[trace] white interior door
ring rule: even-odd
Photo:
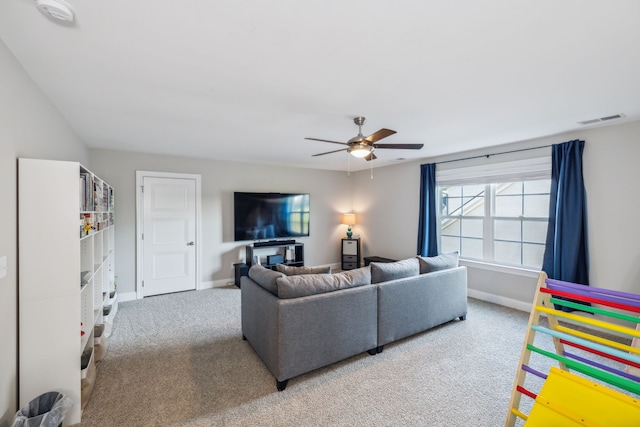
[[[197,255],[196,227],[197,223],[196,196],[196,181],[192,179],[157,177],[144,176],[142,184],[143,203],[142,248],[142,292],[144,297],[148,296],[195,289],[197,278],[196,269]]]

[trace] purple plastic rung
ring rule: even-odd
[[[523,364],[522,366],[521,366],[523,370],[539,377],[543,379],[547,379],[547,375],[528,366]]]
[[[594,361],[589,359],[584,358],[572,353],[569,353],[565,351],[563,356],[577,360],[584,363],[612,373],[626,378],[636,382],[640,382],[640,377],[634,375],[611,367]]]
[[[574,283],[562,281],[554,279],[546,279],[546,283],[551,285],[555,285],[579,290],[582,289],[587,289],[591,292],[620,297],[623,298],[640,301],[640,294],[635,294],[619,291],[608,289],[600,288],[592,286],[588,286]]]
[[[608,292],[602,292],[601,288],[592,288],[588,286],[582,285],[568,284],[567,282],[561,282],[562,284],[549,282],[548,278],[547,284],[547,288],[551,290],[566,291],[576,295],[587,297],[601,299],[599,300],[640,308],[640,296],[623,292],[610,290],[605,290]],[[633,298],[628,297],[633,295]],[[566,286],[570,285],[574,286]]]

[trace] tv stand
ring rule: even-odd
[[[273,246],[292,245],[296,243],[296,241],[294,240],[270,240],[268,241],[260,241],[254,242],[253,246],[256,247],[268,247]]]
[[[293,266],[304,266],[304,243],[295,243],[295,240],[280,240],[278,241],[270,241],[256,242],[246,246],[246,264],[249,268],[255,263],[258,257],[260,264],[267,268],[274,268],[277,263]],[[273,262],[274,258],[276,260],[280,259],[283,261]]]

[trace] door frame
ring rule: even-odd
[[[196,290],[202,289],[201,279],[201,255],[202,251],[201,238],[201,175],[197,174],[174,173],[166,172],[144,171],[136,171],[136,275],[136,299],[142,299],[144,295],[142,287],[143,273],[143,244],[142,237],[144,214],[143,181],[145,177],[156,178],[187,179],[191,179],[195,180],[195,211],[196,252],[195,256],[196,268]]]

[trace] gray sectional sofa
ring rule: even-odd
[[[373,355],[382,351],[385,345],[458,318],[465,320],[467,312],[467,268],[458,266],[457,253],[429,258],[417,257],[391,263],[372,263],[367,267],[332,274],[325,270],[303,267],[296,268],[281,266],[275,271],[256,265],[241,280],[241,316],[243,339],[247,340],[276,379],[277,390],[284,390],[289,379],[367,351]]]

